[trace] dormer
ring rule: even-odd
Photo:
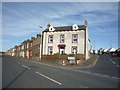
[[[49,28],[49,31],[54,31],[55,30],[51,25]]]
[[[78,27],[75,23],[72,27],[73,30],[77,30],[78,28]]]

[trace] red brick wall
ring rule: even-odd
[[[80,60],[85,58],[85,56],[83,55],[42,55],[42,59],[62,59],[67,60],[68,57],[75,57],[76,60]]]

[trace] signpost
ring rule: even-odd
[[[75,57],[68,57],[69,63],[71,64],[75,64]]]

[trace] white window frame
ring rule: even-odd
[[[50,35],[48,37],[48,43],[53,43],[53,39],[53,35]],[[51,36],[52,36],[52,38],[50,38]],[[52,40],[52,41],[51,42],[51,40]]]
[[[53,48],[54,47],[50,46],[48,48],[48,54],[51,55],[53,54]]]
[[[77,54],[77,46],[72,46],[72,54]],[[73,51],[76,50],[75,52]]]
[[[65,41],[65,36],[66,35],[62,34],[60,36],[60,43],[64,43]]]
[[[77,43],[78,41],[78,34],[72,34],[72,43]],[[76,37],[77,38],[74,37],[75,35]],[[76,41],[73,40],[77,39],[76,40]]]

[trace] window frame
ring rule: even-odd
[[[66,35],[62,34],[60,36],[60,43],[64,43],[65,43],[65,36]],[[64,41],[62,42],[62,36],[64,36],[63,40],[64,38]]]
[[[49,35],[48,38],[48,43],[53,43],[53,35]],[[52,42],[50,42],[50,36],[52,36]]]
[[[78,34],[73,34],[72,35],[72,43],[78,43]],[[76,37],[77,41],[74,41],[74,36],[76,35]]]
[[[77,53],[77,46],[72,46],[71,50],[71,54],[75,54],[73,52],[73,48],[76,48],[76,55]]]
[[[48,46],[48,55],[52,55],[53,53],[53,46]],[[50,54],[50,48],[52,48],[52,54]]]

